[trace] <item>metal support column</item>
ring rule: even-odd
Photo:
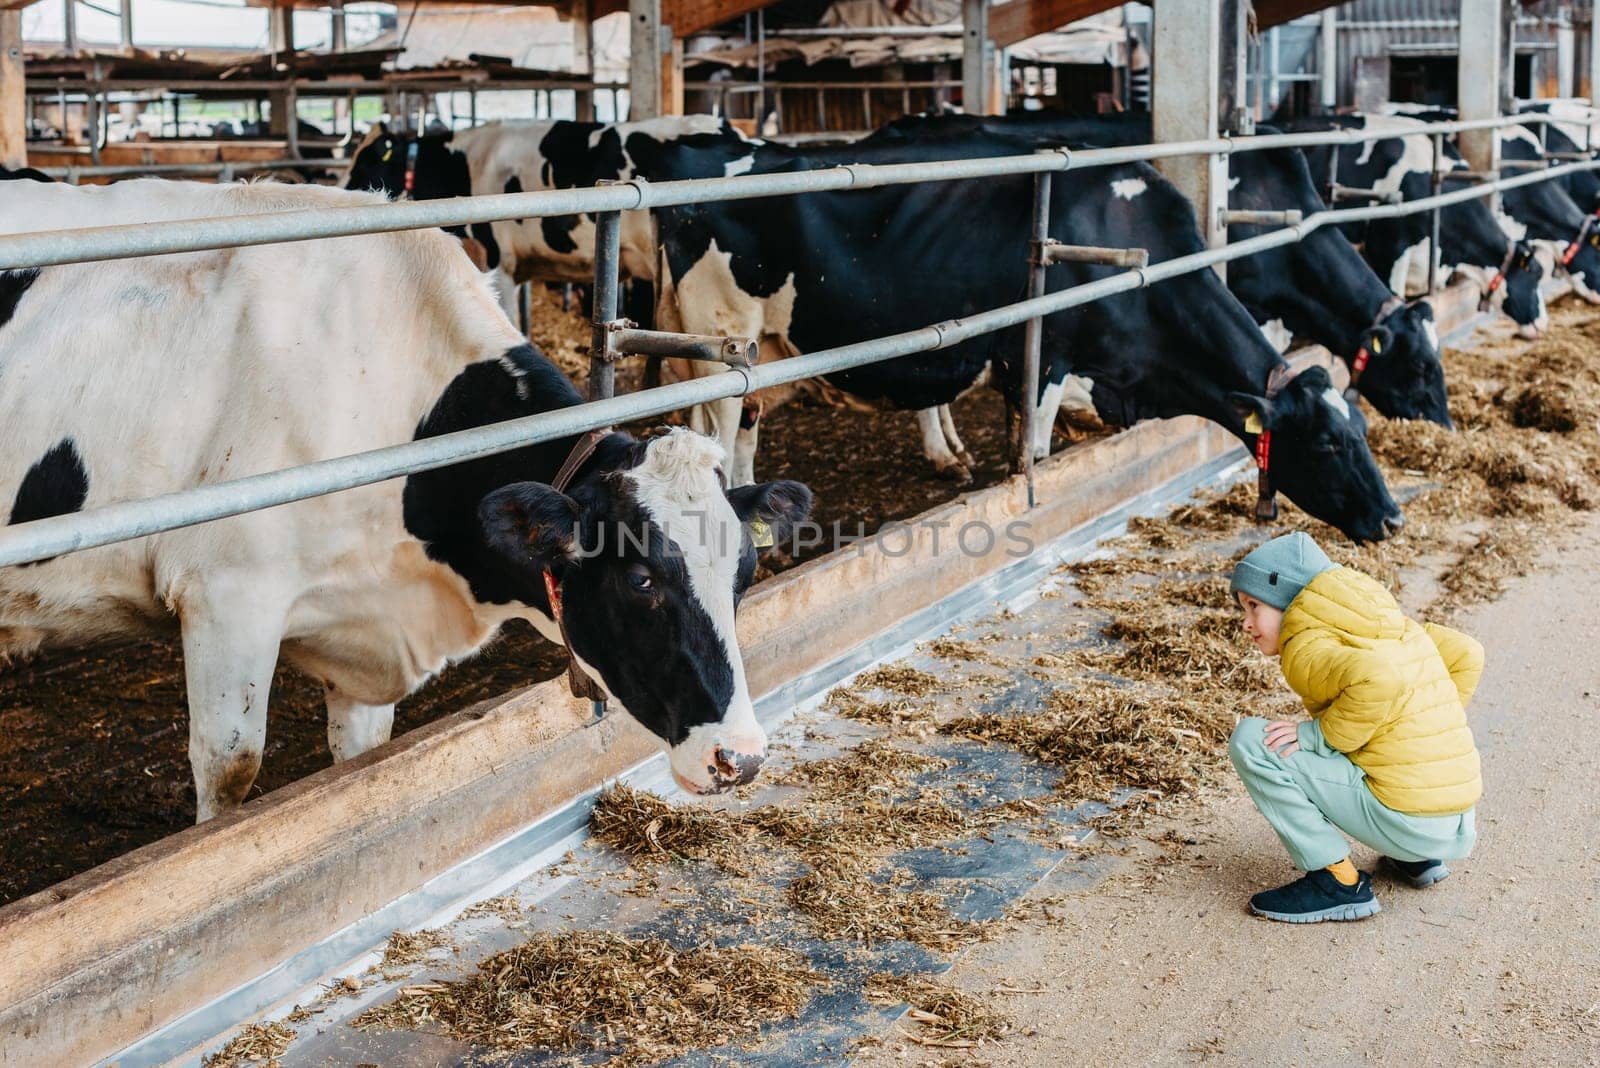
[[[1430,296],[1438,291],[1438,267],[1440,263],[1440,208],[1436,206],[1430,211],[1430,226],[1431,230],[1427,288]],[[1443,172],[1441,168],[1445,158],[1443,150],[1443,134],[1435,133],[1432,136],[1432,154],[1431,195],[1436,196],[1441,192],[1443,181]]]
[[[991,98],[994,81],[992,72],[994,49],[989,33],[988,0],[963,0],[963,44],[962,77],[963,107],[967,114],[989,115],[994,113]]]
[[[133,33],[133,17],[132,0],[120,0],[119,12],[120,16],[120,38],[121,50],[125,55],[134,52]]]
[[[347,49],[347,24],[344,0],[332,0],[330,16],[330,50],[334,53],[344,53]],[[336,96],[332,102],[333,126],[335,132],[342,130],[347,133],[353,133],[353,101],[341,96]]]
[[[1592,105],[1600,95],[1600,33],[1595,32],[1600,25],[1600,18],[1592,13],[1589,26],[1588,55],[1588,94]]]
[[[81,48],[77,24],[77,0],[63,0],[64,36],[64,49],[70,55],[75,55]]]
[[[1338,11],[1336,7],[1328,7],[1321,12],[1319,50],[1320,104],[1324,109],[1333,110],[1338,104]]]
[[[618,280],[620,264],[620,212],[600,212],[595,218],[595,268],[593,294],[593,312],[587,397],[592,401],[614,396],[615,377],[608,336],[610,324],[618,315]],[[606,715],[606,701],[591,701],[593,716],[597,721]]]
[[[0,14],[0,167],[17,168],[27,165],[26,133],[27,127],[27,110],[23,63],[22,10],[2,10]],[[62,125],[65,128],[65,112],[63,108]]]
[[[575,52],[584,74],[593,82],[594,76],[594,29],[588,0],[573,0],[569,12],[573,24]],[[595,116],[594,90],[576,90],[574,95],[575,117],[578,121],[593,121]]]
[[[634,121],[656,117],[661,114],[662,76],[663,72],[660,0],[629,0],[630,28],[629,90],[630,96],[628,119]]]
[[[1505,0],[1460,0],[1460,15],[1458,78],[1458,106],[1460,118],[1467,120],[1490,118],[1500,115],[1504,62],[1502,9]],[[1498,132],[1494,130],[1470,130],[1459,133],[1458,147],[1471,169],[1479,171],[1494,171],[1498,165]]]
[[[1221,22],[1222,0],[1187,0],[1158,7],[1154,28],[1153,132],[1156,143],[1214,139],[1219,130]],[[1165,158],[1157,162],[1158,168],[1193,202],[1207,247],[1218,247],[1226,242],[1226,230],[1219,225],[1219,210],[1226,207],[1227,167],[1226,157],[1201,155]],[[1231,39],[1229,49],[1238,47]]]
[[[1023,474],[1026,482],[1028,508],[1035,507],[1033,444],[1035,428],[1035,413],[1038,406],[1043,320],[1042,316],[1029,319],[1026,324],[1017,440],[1014,444],[1013,469]],[[1043,249],[1049,238],[1049,225],[1052,176],[1048,171],[1035,174],[1032,225],[1029,260],[1030,270],[1029,299],[1044,296],[1046,286],[1047,261]]]

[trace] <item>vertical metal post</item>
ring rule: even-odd
[[[75,55],[80,49],[80,43],[77,25],[76,10],[76,0],[63,0],[64,36],[64,49],[70,55]]]
[[[1219,71],[1224,65],[1222,51],[1238,56],[1243,25],[1232,16],[1240,10],[1236,2],[1226,5],[1231,14],[1224,24],[1222,0],[1190,0],[1162,5],[1156,12],[1154,30],[1155,70],[1152,91],[1152,127],[1156,143],[1214,139],[1222,127],[1222,109],[1226,107],[1236,114],[1243,110],[1243,92],[1235,79],[1243,70],[1243,61],[1229,64],[1231,76],[1225,85]],[[1219,247],[1226,243],[1226,228],[1221,225],[1219,211],[1227,205],[1227,162],[1224,156],[1199,155],[1166,158],[1157,162],[1158,169],[1194,204],[1200,231],[1208,247]]]
[[[590,400],[604,399],[614,395],[614,367],[607,358],[607,325],[618,316],[618,282],[620,251],[620,211],[598,213],[595,225],[595,277],[593,297],[593,316],[588,393]]]
[[[595,269],[593,295],[593,319],[591,339],[588,397],[591,401],[608,398],[614,395],[614,367],[609,358],[608,324],[618,316],[618,282],[620,255],[620,211],[598,213],[595,224]],[[594,719],[604,718],[606,709],[605,701],[593,701],[592,708]]]
[[[1458,108],[1461,119],[1480,119],[1501,115],[1501,85],[1504,74],[1502,39],[1502,0],[1461,0],[1458,73]],[[1470,169],[1485,172],[1497,169],[1499,132],[1493,129],[1462,131],[1458,137],[1459,148]]]
[[[1035,430],[1035,413],[1038,406],[1043,322],[1042,315],[1027,320],[1025,331],[1019,422],[1019,440],[1016,444],[1014,468],[1023,474],[1026,482],[1028,508],[1035,507],[1033,441]],[[1035,174],[1031,239],[1029,246],[1029,262],[1030,270],[1029,299],[1042,297],[1045,293],[1047,268],[1044,257],[1044,242],[1048,239],[1052,177],[1050,171]]]
[[[120,39],[121,51],[125,54],[130,54],[134,51],[132,9],[132,0],[121,0],[119,9],[120,17]]]
[[[1428,280],[1428,293],[1432,295],[1438,291],[1438,281],[1437,274],[1440,261],[1440,208],[1436,206],[1430,210],[1431,235],[1429,249]],[[1443,182],[1443,173],[1441,169],[1444,158],[1442,144],[1444,134],[1434,133],[1432,137],[1432,158],[1431,195],[1438,196],[1441,191]],[[1404,293],[1398,295],[1405,297]]]
[[[101,126],[103,109],[99,89],[91,89],[86,95],[86,126],[90,151],[91,164],[98,166],[101,162]]]
[[[1338,82],[1338,40],[1337,36],[1338,12],[1337,7],[1328,7],[1321,12],[1319,69],[1320,83],[1320,105],[1331,112],[1338,104],[1337,86]]]
[[[0,165],[12,168],[26,166],[27,100],[24,75],[24,60],[21,10],[0,11]],[[64,106],[61,115],[61,128],[65,132],[66,116]]]
[[[629,120],[634,121],[658,117],[661,113],[662,69],[661,0],[629,0],[628,9],[630,13]]]
[[[993,60],[993,47],[989,37],[989,19],[988,0],[963,0],[962,10],[963,14],[962,99],[964,112],[973,115],[987,115],[992,113],[990,106],[990,89],[993,83],[991,72]]]

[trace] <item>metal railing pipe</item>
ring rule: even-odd
[[[924,163],[840,166],[810,171],[648,183],[638,179],[609,186],[316,209],[19,234],[0,236],[0,270],[49,266],[93,260],[136,257],[447,226],[463,226],[506,219],[572,215],[914,183],[1037,173],[1203,153],[1226,153],[1280,147],[1280,135],[1114,148]],[[1349,130],[1300,135],[1303,144],[1343,144],[1397,136],[1393,130]],[[1493,120],[1429,125],[1440,132],[1529,121],[1555,121],[1544,116],[1518,116]]]

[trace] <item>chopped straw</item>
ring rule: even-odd
[[[696,1049],[713,1048],[753,1036],[762,1025],[795,1016],[824,980],[792,950],[761,945],[676,947],[658,938],[636,939],[610,932],[575,931],[541,936],[484,960],[471,977],[458,982],[433,982],[402,989],[397,1000],[366,1011],[353,1022],[364,1029],[427,1028],[475,1045],[505,1050],[544,1049],[562,1051],[622,1050],[611,1065],[649,1064]]]
[[[281,1023],[247,1025],[219,1051],[202,1059],[205,1068],[240,1068],[247,1065],[261,1065],[265,1068],[276,1068],[280,1063],[279,1059],[289,1048],[296,1037],[295,1031]]]
[[[880,1006],[907,1005],[906,1019],[916,1025],[916,1031],[902,1032],[907,1039],[919,1045],[938,1048],[969,1049],[1006,1036],[1012,1029],[1010,1018],[973,996],[923,975],[898,976],[888,973],[876,973],[865,980],[864,989],[868,1002]]]

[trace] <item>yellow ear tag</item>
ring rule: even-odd
[[[1381,340],[1376,336],[1371,337],[1371,352],[1375,355],[1381,353]]]
[[[381,158],[380,162],[386,163],[392,158],[393,152],[393,147],[392,145],[388,147],[385,153]]]
[[[774,546],[774,538],[770,527],[765,521],[758,517],[750,521],[748,525],[754,546],[758,548],[765,548]]]
[[[1245,432],[1260,435],[1264,430],[1259,414],[1255,412],[1251,412],[1246,418],[1245,423]]]

